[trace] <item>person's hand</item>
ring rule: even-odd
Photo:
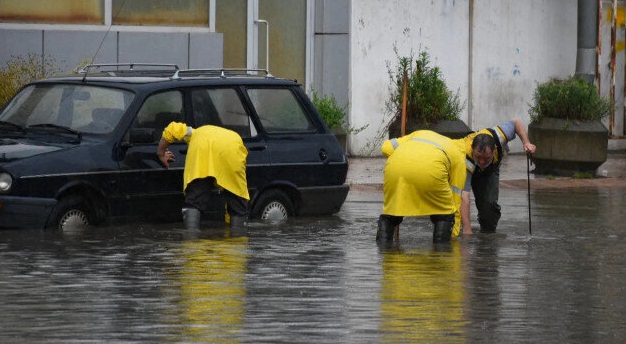
[[[166,150],[164,154],[161,156],[159,156],[159,158],[165,167],[168,168],[170,162],[175,161],[175,157],[174,153],[168,150]]]
[[[523,145],[523,148],[526,153],[534,154],[536,150],[536,146],[533,144],[529,142]]]
[[[463,227],[462,231],[463,235],[473,235],[473,231],[471,227],[472,226],[463,226]]]

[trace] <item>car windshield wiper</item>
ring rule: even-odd
[[[19,125],[11,122],[5,121],[0,120],[0,125],[5,126],[7,126],[17,130],[21,132],[24,132],[24,128],[23,128]]]
[[[42,129],[46,130],[49,129],[60,130],[77,136],[77,139],[80,141],[82,137],[81,133],[68,127],[50,123],[40,123],[42,124],[37,124],[31,125],[26,127],[26,129]]]

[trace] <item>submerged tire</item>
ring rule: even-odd
[[[66,231],[70,231],[84,229],[88,227],[92,224],[90,208],[80,196],[69,196],[61,199],[53,211],[48,222],[47,228],[55,230]]]
[[[259,198],[252,210],[252,217],[257,218],[275,221],[288,219],[287,218],[294,215],[295,210],[292,202],[286,193],[276,189],[272,189],[263,193]]]

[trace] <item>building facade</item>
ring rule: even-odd
[[[0,2],[0,63],[25,54],[34,54],[53,59],[61,70],[69,71],[84,63],[119,63],[130,62],[173,63],[182,68],[267,68],[273,75],[298,80],[306,90],[335,95],[340,104],[346,104],[350,123],[354,128],[368,125],[366,129],[349,137],[349,153],[363,156],[380,154],[380,140],[391,115],[386,111],[385,103],[389,93],[389,69],[397,57],[427,51],[452,91],[458,91],[465,105],[461,118],[473,129],[496,125],[515,116],[529,123],[528,111],[536,84],[552,77],[567,77],[576,71],[578,1],[564,0],[543,1],[485,0],[240,0],[17,0]],[[606,123],[613,137],[624,137],[624,0],[599,0],[597,84],[604,95],[615,97],[616,111]],[[521,151],[520,142],[513,142],[512,151]]]

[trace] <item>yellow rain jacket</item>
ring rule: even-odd
[[[464,152],[448,138],[432,131],[420,130],[400,138],[388,140],[383,143],[382,150],[383,154],[388,157],[384,172],[384,197],[383,214],[398,216],[417,216],[441,214],[451,214],[459,211],[461,200],[461,192],[464,186],[466,176]],[[460,223],[454,226],[460,228]]]
[[[189,127],[184,123],[172,122],[164,129],[162,136],[165,140],[171,143],[177,140],[186,142],[189,146],[185,162],[184,179],[184,190],[191,181],[198,178],[214,177],[217,185],[246,200],[250,199],[247,187],[246,170],[247,150],[241,138],[236,132],[216,126],[206,125],[196,129]]]

